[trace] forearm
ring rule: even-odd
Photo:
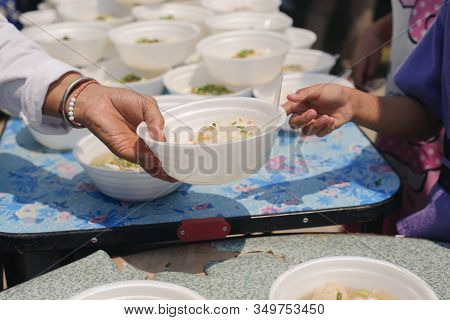
[[[393,25],[392,14],[388,14],[382,18],[377,21],[370,27],[369,32],[371,32],[384,42],[388,42],[392,37],[392,31]]]
[[[440,121],[429,112],[419,101],[409,97],[378,97],[359,91],[355,91],[352,105],[354,112],[353,121],[358,124],[376,131],[393,135],[402,136],[406,138],[415,139],[426,140],[436,135],[441,125]]]

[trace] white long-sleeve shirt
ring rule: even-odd
[[[38,45],[24,36],[0,14],[0,108],[10,114],[16,116],[20,115],[27,125],[40,132],[50,134],[55,134],[67,132],[69,130],[62,121],[56,118],[45,116],[42,113],[42,109],[49,86],[67,72],[79,70],[71,66],[51,57]]]

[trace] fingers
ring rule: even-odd
[[[144,142],[140,138],[135,145],[136,162],[148,173],[154,177],[163,180],[170,182],[176,182],[176,180],[168,175],[163,169],[160,160],[156,157],[153,154]]]
[[[289,122],[290,126],[295,129],[302,128],[306,126],[312,121],[317,118],[318,115],[316,111],[312,109],[310,109],[305,112],[301,114],[293,114]]]
[[[306,136],[316,135],[321,136],[321,137],[332,132],[335,122],[335,120],[328,116],[324,115],[313,121],[302,129],[303,134],[308,135]]]
[[[366,91],[366,75],[368,66],[368,62],[367,60],[364,60],[357,62],[355,66],[353,68],[354,82],[356,87],[361,90]]]
[[[295,93],[289,94],[287,98],[291,102],[299,103],[303,105],[308,105],[309,103],[313,103],[319,99],[321,90],[325,85],[326,84],[319,84],[321,85],[316,85],[301,89],[300,89]]]
[[[153,98],[145,97],[146,101],[143,108],[143,119],[146,123],[148,127],[151,138],[158,141],[166,141],[166,138],[163,132],[164,126],[164,119],[156,102]]]

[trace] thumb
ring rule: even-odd
[[[165,135],[163,131],[165,123],[156,100],[152,98],[148,97],[144,97],[145,100],[143,106],[143,114],[144,120],[148,127],[151,138],[158,141],[166,141]]]

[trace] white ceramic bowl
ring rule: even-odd
[[[145,142],[160,160],[165,171],[171,176],[180,181],[192,184],[214,185],[227,183],[247,177],[257,172],[266,162],[270,155],[271,150],[281,125],[285,122],[286,114],[282,108],[273,106],[269,103],[253,98],[242,98],[232,97],[203,100],[179,106],[162,113],[165,119],[165,132],[169,142],[160,142],[152,140],[149,136],[148,130],[145,124],[141,124],[137,129],[137,133]],[[183,144],[175,143],[175,138],[194,133],[203,127],[215,122],[223,122],[232,121],[238,117],[255,121],[256,125],[264,126],[260,134],[241,140],[221,143],[203,144]]]
[[[152,177],[148,174],[144,172],[116,171],[92,166],[91,162],[100,156],[106,154],[111,151],[94,135],[89,135],[80,141],[75,147],[73,151],[74,156],[86,172],[98,189],[103,193],[113,198],[130,201],[147,201],[162,197],[176,190],[181,185],[178,183],[170,183]]]
[[[222,81],[227,84],[244,87],[249,87],[269,82],[274,79],[280,74],[285,58],[290,47],[289,41],[282,35],[277,33],[264,31],[235,31],[217,34],[206,38],[200,41],[197,46],[197,51],[202,57],[208,69],[215,78]],[[263,54],[260,56],[241,59],[232,58],[236,53],[245,49],[252,49]]]
[[[89,65],[96,62],[101,59],[105,51],[108,41],[108,28],[103,24],[75,22],[68,22],[66,23],[59,23],[46,26],[44,31],[36,27],[27,28],[22,31],[24,35],[33,40],[43,47],[51,56],[74,66],[81,67]],[[71,40],[61,40],[67,36]]]
[[[169,283],[151,280],[131,280],[129,281],[121,281],[95,287],[82,292],[71,298],[71,300],[204,300],[204,298],[197,293],[191,290],[181,286]]]
[[[52,9],[43,9],[45,10],[41,10],[31,11],[21,14],[19,18],[20,24],[21,22],[24,27],[29,27],[35,25],[41,26],[48,25],[57,21],[58,17],[57,18],[56,10]]]
[[[285,34],[291,42],[293,48],[302,49],[308,49],[312,47],[317,40],[317,35],[312,31],[306,29],[291,27],[286,30]]]
[[[161,110],[161,112],[166,111],[168,111],[173,108],[184,104],[201,100],[201,98],[197,96],[191,95],[192,96],[186,95],[162,95],[160,96],[155,96],[154,98],[157,102],[159,107]]]
[[[57,7],[58,13],[63,20],[68,21],[94,21],[108,23],[115,26],[131,22],[134,18],[131,14],[131,9],[127,6],[120,3],[114,0],[73,0],[71,1],[64,1],[59,3]],[[113,18],[102,20],[97,20],[102,15],[111,15]]]
[[[90,133],[88,129],[72,129],[69,133],[62,135],[53,135],[43,134],[34,130],[30,127],[29,129],[32,135],[37,142],[46,147],[55,150],[71,150],[79,141],[85,137]]]
[[[213,15],[212,11],[198,6],[173,3],[168,3],[168,4],[135,6],[132,10],[133,15],[139,20],[143,21],[152,20],[164,20],[185,21],[195,23],[202,29],[202,34],[206,34],[205,20]]]
[[[285,14],[280,12],[267,13],[257,12],[235,12],[211,17],[206,20],[206,23],[211,33],[217,33],[238,30],[263,30],[277,32],[285,32],[293,23],[292,18]]]
[[[206,95],[199,95],[191,93],[193,88],[200,87],[208,84],[223,85],[234,93],[219,96],[219,97],[235,96],[248,97],[252,97],[252,88],[245,88],[234,86],[226,85],[221,81],[215,79],[208,70],[204,64],[195,64],[193,65],[184,66],[176,68],[168,72],[164,76],[164,84],[170,94],[191,95],[198,96],[202,98],[209,98],[218,97],[218,96]]]
[[[111,30],[110,37],[124,63],[133,68],[144,70],[165,70],[183,62],[193,51],[196,40],[200,33],[200,28],[195,24],[187,22],[175,21],[147,21],[145,22],[138,22],[119,27]],[[156,38],[164,41],[160,43],[138,44],[135,41],[141,37]]]
[[[276,280],[272,286],[269,299],[274,300],[297,300],[304,296],[309,294],[321,286],[329,282],[341,283],[344,287],[371,290],[381,290],[387,295],[399,300],[433,300],[438,299],[432,288],[415,274],[403,268],[387,262],[363,257],[339,256],[337,257],[329,257],[312,260],[301,264],[285,272]]]
[[[276,12],[281,4],[281,0],[203,0],[202,3],[203,6],[218,13],[223,13],[241,11],[271,12]]]
[[[117,0],[118,2],[123,3],[129,5],[139,5],[154,4],[158,4],[168,1],[166,0]]]
[[[319,50],[305,49],[293,49],[287,54],[284,66],[292,65],[301,66],[302,71],[292,72],[283,71],[285,74],[302,72],[323,73],[329,73],[336,63],[336,57],[325,52]]]
[[[104,85],[114,87],[129,88],[147,96],[160,95],[164,91],[163,74],[134,69],[125,65],[121,60],[114,60],[104,61],[95,66],[91,66],[81,69],[84,75],[94,78]],[[124,83],[119,82],[121,79],[128,74],[133,74],[146,79],[140,81]]]
[[[283,76],[283,82],[281,96],[281,104],[287,103],[287,96],[290,94],[295,92],[300,89],[319,84],[325,85],[331,83],[353,88],[354,87],[352,83],[345,79],[326,74],[310,73],[299,73],[295,74],[291,74]],[[270,102],[274,101],[274,95],[276,91],[277,81],[272,81],[271,83],[257,87],[253,91],[253,95],[257,98]],[[298,131],[290,128],[289,121],[290,117],[289,116],[282,128],[283,130],[290,131]]]

